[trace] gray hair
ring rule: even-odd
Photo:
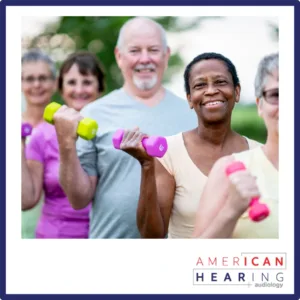
[[[155,21],[149,18],[143,17],[134,17],[125,22],[121,28],[119,32],[119,34],[116,46],[121,50],[122,46],[123,46],[124,34],[125,31],[128,26],[136,20],[144,20],[153,23],[159,30],[161,34],[161,38],[162,42],[163,50],[166,51],[168,46],[167,43],[166,31],[165,30],[162,25],[161,25]]]
[[[263,57],[258,66],[257,72],[256,74],[254,86],[255,86],[255,95],[257,98],[261,98],[263,93],[264,85],[265,87],[267,77],[271,75],[274,71],[274,70],[278,69],[279,65],[279,55],[278,53],[274,53]]]
[[[23,55],[21,61],[22,65],[25,63],[32,62],[36,62],[41,61],[47,63],[49,66],[51,74],[54,80],[56,77],[56,67],[54,62],[49,56],[38,49],[31,49]]]

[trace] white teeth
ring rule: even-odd
[[[210,102],[205,104],[205,106],[212,106],[216,105],[220,103],[224,103],[221,101],[213,101],[215,102]]]
[[[141,70],[136,70],[139,72],[151,72],[154,70],[150,69],[145,69]]]

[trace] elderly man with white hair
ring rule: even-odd
[[[82,209],[92,201],[89,238],[141,238],[136,221],[136,213],[140,190],[141,172],[141,166],[137,160],[122,151],[116,150],[112,143],[112,138],[117,129],[126,129],[136,127],[149,135],[169,136],[196,127],[197,123],[196,115],[192,113],[186,101],[176,96],[162,85],[163,76],[168,64],[170,50],[167,44],[166,34],[162,26],[151,19],[136,17],[126,22],[121,29],[115,50],[115,57],[124,79],[123,87],[113,91],[100,100],[86,106],[79,114],[64,106],[57,111],[54,117],[60,150],[60,181],[74,209]],[[99,128],[97,135],[92,141],[86,141],[77,137],[76,129],[82,116],[91,118],[97,121]]]

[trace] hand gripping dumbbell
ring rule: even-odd
[[[146,137],[142,139],[142,144],[148,155],[154,157],[159,157],[159,158],[163,157],[166,152],[168,148],[167,142],[165,138],[164,137],[156,136],[152,136],[150,137]],[[120,145],[122,141],[124,133],[124,129],[118,129],[113,136],[113,144],[116,149],[120,149]]]
[[[249,216],[252,221],[257,222],[261,221],[270,215],[270,211],[267,205],[259,202],[259,197],[253,197],[250,203]],[[227,167],[225,171],[227,176],[235,172],[246,169],[245,165],[241,162],[239,161],[235,161]]]
[[[84,118],[79,122],[77,130],[77,135],[86,140],[90,140],[94,138],[96,135],[98,129],[98,125],[96,121],[92,119],[88,118]],[[55,102],[52,102],[45,107],[43,118],[44,116],[44,120],[51,124],[54,124],[54,115],[56,112],[61,106],[61,105]]]
[[[24,138],[30,135],[31,135],[32,130],[32,126],[28,123],[24,123],[26,122],[22,123],[21,128],[21,137]]]

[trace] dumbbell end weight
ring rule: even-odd
[[[48,104],[45,109],[44,112],[43,117],[45,121],[53,125],[54,125],[54,115],[56,112],[61,106],[59,103],[53,102],[49,104]]]
[[[146,151],[149,156],[156,157],[160,158],[164,156],[168,148],[167,142],[165,138],[160,136],[152,136],[148,138],[144,138],[142,141],[143,146],[146,150]]]
[[[21,137],[24,138],[30,135],[31,135],[32,131],[32,127],[31,124],[27,123],[22,123],[21,128]]]
[[[268,206],[262,203],[257,203],[254,205],[250,205],[250,209],[248,214],[249,214],[250,219],[255,222],[259,222],[263,220],[269,216],[270,212]]]
[[[124,132],[124,130],[122,129],[118,129],[114,134],[112,139],[113,143],[115,149],[120,149],[120,146],[123,138]]]
[[[98,125],[96,121],[92,119],[88,118],[85,118],[81,120],[78,125],[77,132],[78,136],[86,140],[90,140],[94,138],[96,136],[98,128]]]

